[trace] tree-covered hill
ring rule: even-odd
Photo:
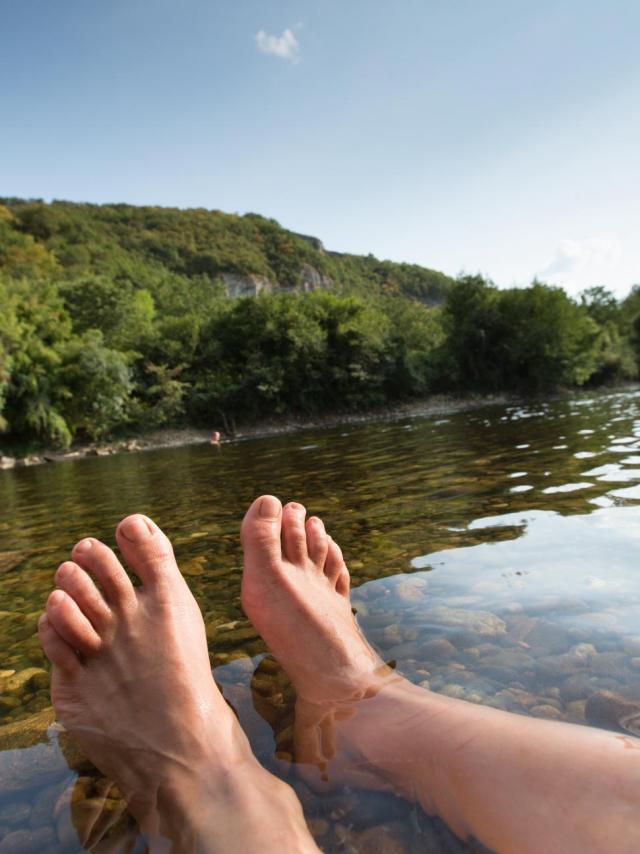
[[[0,207],[0,448],[7,451],[13,443],[68,444],[162,426],[188,423],[212,426],[279,415],[362,409],[437,392],[491,391],[539,392],[563,386],[611,382],[636,377],[640,335],[640,290],[634,289],[622,304],[603,288],[592,288],[576,302],[561,289],[534,282],[530,287],[501,290],[477,275],[452,280],[442,273],[411,265],[325,251],[319,239],[294,233],[256,214],[238,216],[212,211],[4,199]]]
[[[240,278],[266,285],[268,290],[311,289],[321,287],[344,290],[401,293],[432,304],[442,302],[453,279],[444,274],[415,265],[379,261],[372,256],[364,257],[325,252],[320,239],[287,231],[275,221],[255,214],[234,215],[215,210],[138,207],[123,204],[95,205],[59,201],[51,203],[4,198],[0,202],[11,214],[10,227],[20,236],[29,237],[54,255],[64,277],[73,277],[89,272],[122,279],[131,278],[142,288],[164,273],[192,278],[204,274],[212,280],[221,277],[232,296]]]

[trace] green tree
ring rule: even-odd
[[[7,338],[9,342],[9,378],[6,384],[5,418],[12,432],[26,437],[34,435],[45,441],[67,447],[73,436],[63,414],[65,391],[60,382],[60,368],[62,364],[62,354],[71,334],[71,324],[56,286],[49,282],[21,280],[4,281],[5,295],[4,301],[12,318],[12,331]]]
[[[81,438],[101,439],[111,434],[114,429],[121,427],[128,421],[132,385],[128,361],[125,355],[104,345],[102,333],[95,329],[89,329],[80,336],[69,340],[63,349],[59,377],[60,394],[64,399],[64,417],[71,435]]]

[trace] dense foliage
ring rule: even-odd
[[[318,240],[295,234],[258,215],[233,216],[214,211],[31,202],[7,199],[0,206],[0,427],[8,441],[34,441],[67,447],[73,440],[99,440],[119,432],[183,423],[214,425],[290,413],[302,414],[363,408],[439,391],[535,391],[636,377],[640,345],[640,289],[635,289],[622,304],[603,288],[591,288],[576,303],[562,290],[536,282],[529,287],[501,290],[477,275],[454,279],[418,266],[325,252]],[[232,298],[228,292],[228,274],[269,285],[259,296]],[[317,289],[304,291],[311,278]]]

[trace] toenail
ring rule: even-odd
[[[261,517],[271,519],[276,519],[280,516],[281,507],[280,502],[273,496],[264,496],[260,502],[259,513]]]
[[[89,551],[92,547],[92,543],[91,539],[87,538],[80,541],[75,547],[74,551],[81,553],[85,553]]]
[[[48,599],[49,604],[53,606],[57,606],[61,604],[64,600],[65,596],[64,592],[60,590],[54,590],[49,596],[49,601]]]
[[[73,570],[72,566],[68,563],[64,563],[59,566],[56,575],[59,579],[67,578]]]
[[[120,523],[119,530],[122,535],[130,542],[137,542],[150,538],[154,533],[154,529],[150,520],[141,515],[136,515],[127,518]]]
[[[289,502],[287,506],[291,510],[295,512],[298,512],[304,509],[302,505],[295,502]]]
[[[316,527],[320,529],[324,529],[324,525],[322,521],[319,517],[312,517],[311,521]]]
[[[50,628],[50,624],[46,614],[42,614],[38,621],[38,627],[41,631],[45,631]]]

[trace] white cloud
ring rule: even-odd
[[[536,274],[536,278],[548,282],[561,285],[573,293],[596,284],[603,284],[610,287],[615,280],[623,257],[623,249],[620,239],[614,235],[604,235],[578,240],[566,238],[561,240],[549,260]]]
[[[299,44],[294,33],[291,29],[287,28],[283,32],[281,36],[276,36],[268,33],[263,30],[258,31],[255,36],[255,40],[259,51],[265,54],[275,56],[296,63],[299,59]]]

